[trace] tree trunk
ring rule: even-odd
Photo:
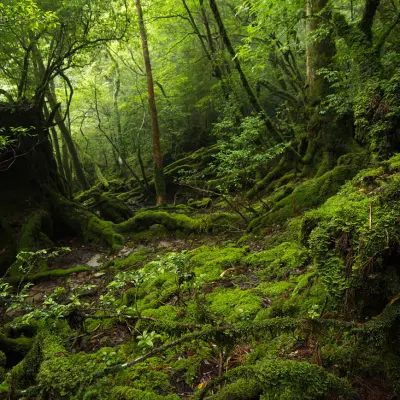
[[[306,53],[307,61],[307,75],[308,99],[310,104],[321,101],[329,92],[329,84],[325,78],[317,72],[321,69],[331,67],[332,59],[335,53],[335,46],[333,41],[331,32],[321,39],[316,39],[311,36],[319,29],[320,29],[323,23],[328,23],[331,17],[330,11],[327,7],[329,0],[306,0],[307,30],[308,35],[307,54]]]
[[[146,31],[143,18],[143,14],[140,0],[136,0],[136,7],[138,15],[138,20],[140,33],[147,80],[148,96],[150,115],[152,127],[154,162],[154,176],[156,195],[156,203],[161,204],[165,202],[166,189],[163,168],[163,160],[160,143],[160,132],[156,104],[155,99],[153,78]]]
[[[0,153],[0,177],[1,181],[0,212],[0,273],[4,273],[14,260],[18,249],[18,231],[23,223],[26,213],[43,205],[48,202],[48,191],[56,191],[62,193],[63,189],[57,171],[57,167],[42,112],[40,107],[33,107],[28,104],[20,104],[16,105],[0,104],[0,126],[4,129],[0,132],[1,136],[15,138],[11,130],[17,128],[26,130],[27,135],[19,135],[17,146],[11,147]]]
[[[55,116],[55,120],[59,128],[65,142],[68,148],[69,153],[71,157],[75,172],[79,183],[83,190],[90,190],[90,185],[86,177],[81,163],[74,143],[71,136],[70,132],[62,118],[61,114],[59,110],[57,110]],[[47,98],[53,111],[57,106],[57,100],[53,91],[50,90],[47,94]]]
[[[335,53],[335,45],[330,31],[321,38],[317,38],[313,37],[318,30],[322,28],[324,23],[328,26],[331,17],[331,13],[328,4],[330,0],[306,0],[306,11],[307,21],[306,25],[308,38],[306,57],[307,85],[307,90],[306,94],[309,111],[308,136],[308,145],[307,152],[303,160],[305,163],[309,164],[314,161],[317,154],[324,158],[328,170],[332,167],[335,161],[335,142],[339,135],[332,125],[333,123],[331,116],[327,113],[320,113],[320,105],[326,98],[330,91],[330,84],[320,72],[322,68],[330,69],[332,63],[332,59]]]

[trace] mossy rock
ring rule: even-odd
[[[323,399],[330,398],[331,395],[340,396],[344,399],[352,399],[355,394],[350,384],[346,379],[342,379],[326,371],[321,367],[310,363],[287,360],[279,360],[267,358],[252,365],[241,368],[242,374],[236,372],[236,376],[240,376],[240,380],[245,375],[250,382],[250,387],[254,387],[258,385],[262,394],[260,399],[277,399],[294,400]],[[221,397],[215,397],[221,399]]]

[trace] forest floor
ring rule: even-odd
[[[96,399],[100,396],[111,400],[200,398],[249,400],[261,398],[262,392],[271,398],[300,399],[344,399],[387,400],[395,398],[399,378],[397,322],[400,318],[398,259],[399,249],[398,223],[400,214],[400,165],[399,156],[373,169],[364,170],[340,189],[339,194],[329,194],[317,205],[311,195],[319,186],[333,183],[332,173],[300,184],[280,201],[274,192],[264,204],[273,204],[270,212],[261,213],[263,226],[244,228],[242,218],[221,206],[198,209],[185,205],[137,210],[128,221],[112,225],[116,232],[122,233],[125,244],[115,251],[73,238],[64,238],[53,245],[67,250],[46,260],[46,271],[35,274],[23,300],[28,307],[19,306],[1,314],[1,322],[11,344],[17,346],[20,340],[32,340],[30,353],[18,364],[8,361],[7,368],[12,367],[1,389],[14,392],[32,387],[49,394],[51,399]],[[302,207],[300,194],[307,205],[307,213]],[[47,336],[34,336],[39,329]]]

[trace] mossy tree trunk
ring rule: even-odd
[[[33,107],[28,104],[22,104],[10,106],[6,104],[0,104],[0,125],[3,129],[0,134],[7,137],[16,138],[12,131],[27,132],[18,135],[18,144],[0,154],[0,177],[2,185],[0,200],[0,218],[4,229],[10,232],[8,242],[0,245],[0,271],[2,267],[2,261],[7,262],[14,257],[18,246],[15,237],[10,238],[22,223],[24,215],[33,209],[40,208],[43,204],[48,202],[48,193],[53,190],[63,194],[63,187],[60,181],[47,129],[41,111],[41,107]]]
[[[50,134],[42,113],[43,105],[19,104],[0,104],[0,135],[6,137],[17,140],[15,144],[0,153],[0,178],[2,183],[0,201],[0,275],[7,271],[15,259],[16,254],[21,250],[33,251],[48,247],[52,240],[69,235],[77,236],[86,241],[96,243],[116,250],[123,245],[123,238],[114,232],[112,223],[103,221],[80,205],[66,199],[63,186],[59,175],[50,140]]]
[[[140,0],[136,0],[136,7],[138,15],[139,28],[141,37],[143,55],[147,79],[148,97],[152,130],[153,142],[154,164],[154,178],[156,194],[156,204],[165,204],[166,188],[163,170],[163,157],[161,152],[160,137],[160,131],[157,110],[155,98],[153,77],[150,57],[149,53],[147,35],[144,22],[142,9]]]
[[[78,154],[76,147],[74,143],[70,132],[58,108],[55,114],[55,118],[63,138],[65,142],[72,160],[77,179],[79,183],[83,190],[90,190],[90,185],[85,174],[81,163]],[[57,100],[55,96],[54,91],[49,91],[47,95],[48,100],[53,111],[58,107]]]
[[[328,169],[332,168],[336,159],[334,146],[335,136],[335,130],[332,125],[333,124],[331,116],[326,112],[322,112],[322,104],[326,97],[330,92],[330,87],[329,83],[321,72],[322,69],[330,69],[336,50],[329,23],[331,19],[331,13],[328,0],[306,0],[306,11],[307,21],[306,25],[308,38],[306,56],[307,86],[307,97],[309,121],[308,126],[308,149],[303,161],[306,163],[314,162],[318,154],[324,158],[328,165]],[[321,35],[322,28],[324,31]]]

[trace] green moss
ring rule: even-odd
[[[165,395],[158,395],[153,391],[149,390],[145,391],[138,389],[125,386],[119,386],[112,389],[111,397],[110,400],[139,400],[137,399],[144,400],[179,400],[179,396],[173,394]]]
[[[109,246],[112,250],[119,250],[123,246],[125,241],[123,237],[114,231],[113,227],[114,227],[113,223],[106,221],[100,219],[94,215],[92,215],[87,219],[87,224],[83,232],[83,239],[91,243],[95,243],[101,245],[105,245]]]
[[[103,219],[111,221],[115,223],[119,223],[132,217],[133,213],[132,211],[124,202],[117,198],[105,195],[102,195],[96,202],[95,207],[100,213],[100,214]]]
[[[386,254],[391,244],[398,241],[397,221],[400,215],[400,204],[398,200],[400,192],[400,181],[396,175],[389,177],[384,181],[378,178],[382,172],[367,170],[360,174],[351,182],[344,186],[340,194],[331,198],[321,207],[306,214],[303,220],[302,232],[301,236],[303,243],[308,243],[310,247],[317,273],[331,295],[340,302],[344,292],[350,288],[354,289],[360,286],[364,278],[365,269],[373,259],[375,265],[379,265],[382,256]],[[369,187],[374,183],[379,186],[372,191],[363,189],[366,183]]]
[[[309,259],[308,250],[296,242],[285,242],[271,249],[257,253],[253,253],[247,256],[243,261],[247,264],[254,267],[262,267],[264,268],[256,273],[259,275],[268,279],[277,279],[282,278],[296,270],[302,269],[307,263]]]
[[[103,221],[95,215],[89,212],[82,206],[76,203],[70,201],[61,196],[57,193],[53,193],[54,212],[55,220],[59,221],[63,224],[63,228],[73,232],[84,240],[88,242],[107,247],[113,250],[118,250],[123,246],[125,241],[123,237],[114,231],[114,224],[109,221]]]
[[[231,289],[218,289],[213,293],[207,295],[207,299],[210,303],[209,309],[213,314],[229,323],[241,321],[249,321],[253,319],[261,307],[261,298],[253,292],[249,290]]]
[[[272,208],[271,212],[252,221],[249,226],[249,230],[256,230],[276,224],[281,224],[289,218],[297,215],[313,207],[320,205],[331,196],[337,193],[342,185],[348,180],[354,177],[359,170],[364,161],[362,157],[365,157],[364,153],[360,153],[350,156],[343,156],[339,159],[337,167],[321,176],[317,178],[311,179],[299,185],[291,194],[280,201]]]
[[[255,380],[249,379],[247,380],[242,378],[233,383],[229,384],[225,386],[216,394],[208,398],[214,400],[227,400],[225,399],[234,400],[249,400],[258,399],[262,391],[259,384]]]
[[[152,317],[163,321],[164,322],[168,322],[175,321],[177,318],[177,313],[179,309],[179,308],[168,305],[167,305],[152,309],[147,309],[142,312],[142,315]]]
[[[17,389],[25,389],[34,384],[35,382],[38,371],[43,358],[42,356],[41,345],[42,336],[40,333],[37,338],[34,340],[33,344],[25,358],[22,361],[12,368],[10,375],[9,381],[12,386]]]
[[[236,231],[240,227],[244,228],[244,222],[242,218],[239,214],[235,213],[221,212],[215,212],[207,215],[203,217],[205,226],[204,230],[211,231],[215,233],[228,231],[232,230]]]
[[[6,357],[4,353],[5,352],[0,351],[0,384],[4,381],[5,377],[5,371],[6,361]]]
[[[34,251],[40,248],[45,247],[50,247],[51,242],[44,232],[51,234],[52,230],[52,226],[50,216],[46,211],[42,210],[38,210],[29,216],[26,221],[23,225],[20,234],[19,243],[18,247],[20,251]],[[45,246],[41,245],[45,243]]]
[[[140,212],[127,221],[116,226],[116,230],[121,233],[133,233],[147,230],[153,225],[158,224],[162,225],[170,231],[175,231],[180,230],[186,232],[198,232],[202,230],[203,224],[202,220],[194,219],[182,214],[172,214],[161,211],[151,211],[149,210]]]
[[[247,248],[227,247],[219,248],[215,247],[201,246],[192,252],[191,262],[193,262],[195,275],[201,280],[207,281],[211,281],[219,278],[219,276],[223,270],[236,266],[241,263],[241,261],[247,253]]]
[[[255,292],[259,292],[261,295],[266,296],[272,298],[278,297],[282,294],[289,291],[293,290],[295,286],[295,284],[291,282],[287,281],[280,281],[278,282],[264,282],[257,286],[254,290]]]
[[[349,399],[353,398],[354,393],[350,384],[347,380],[339,378],[332,374],[325,371],[322,367],[304,362],[300,362],[288,360],[273,360],[267,359],[250,366],[242,367],[232,371],[229,375],[233,375],[242,379],[245,375],[250,382],[253,388],[258,383],[262,393],[260,399],[273,399],[300,400],[324,398],[330,398],[330,395],[342,396],[342,398]]]
[[[33,342],[31,338],[24,337],[14,338],[10,338],[3,333],[0,332],[0,351],[4,352],[6,356],[9,363],[13,363],[14,362],[19,361],[27,354],[31,347]]]
[[[4,280],[9,283],[14,284],[18,284],[22,281],[27,282],[36,282],[40,281],[47,280],[59,277],[64,277],[76,273],[84,272],[94,270],[88,266],[77,266],[67,269],[60,269],[48,270],[34,274],[23,277],[24,276],[13,276]]]
[[[151,226],[148,230],[132,234],[131,237],[134,241],[138,241],[151,242],[155,241],[159,239],[167,238],[169,233],[167,228],[160,224],[156,224]]]
[[[212,200],[213,199],[205,197],[207,198],[203,198],[200,200],[195,200],[191,199],[188,201],[188,205],[191,207],[198,209],[207,208],[211,207],[212,203]]]
[[[309,272],[299,277],[298,282],[291,295],[294,296],[295,296],[299,293],[311,283],[314,276],[315,276],[315,272]]]
[[[136,268],[141,263],[146,260],[147,256],[143,252],[139,251],[131,254],[127,257],[123,259],[122,258],[118,258],[114,260],[111,266],[112,269],[117,270],[127,269],[131,270]]]

